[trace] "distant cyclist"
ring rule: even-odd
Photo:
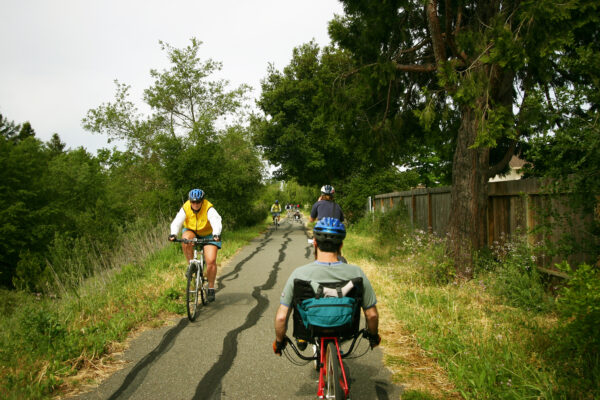
[[[271,206],[270,211],[273,217],[273,219],[277,218],[278,223],[280,221],[281,207],[278,201],[279,200],[275,200],[275,203]]]
[[[333,196],[336,190],[330,185],[324,185],[321,189],[321,195],[316,203],[312,207],[309,220],[312,222],[327,217],[338,219],[340,222],[344,222],[344,216],[341,207],[335,202]]]
[[[371,346],[376,347],[381,340],[378,331],[378,316],[376,295],[367,277],[359,266],[347,264],[337,259],[343,244],[346,233],[345,227],[339,220],[331,218],[324,218],[316,223],[313,230],[313,244],[316,254],[316,260],[306,265],[299,267],[292,272],[285,285],[280,300],[280,304],[276,313],[275,324],[275,330],[276,338],[273,344],[273,351],[280,356],[285,344],[285,339],[287,328],[287,323],[292,307],[294,280],[297,279],[319,283],[327,283],[342,282],[362,277],[363,287],[363,292],[361,304],[364,313]],[[306,347],[306,341],[302,345],[299,341],[299,347]]]
[[[207,301],[211,302],[215,300],[215,291],[214,287],[217,270],[216,262],[218,249],[221,249],[221,240],[222,222],[221,217],[210,202],[204,198],[206,194],[200,189],[192,189],[188,195],[188,199],[181,208],[172,222],[170,228],[170,233],[169,240],[174,241],[183,224],[182,238],[187,239],[192,239],[196,237],[203,239],[212,239],[204,248],[204,256],[206,263],[206,271],[208,282],[208,286]],[[193,244],[182,243],[182,248],[188,263],[193,257]]]

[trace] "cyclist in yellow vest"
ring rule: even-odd
[[[207,299],[210,303],[215,300],[215,291],[214,287],[217,270],[216,261],[218,249],[221,249],[221,236],[222,226],[221,217],[210,202],[204,198],[206,193],[199,189],[192,189],[189,193],[189,198],[181,208],[175,218],[171,223],[169,240],[173,241],[177,238],[177,234],[181,229],[183,224],[182,238],[189,239],[196,237],[204,239],[213,239],[204,248],[204,257],[206,264],[206,271],[208,283],[208,290]],[[182,243],[182,248],[188,263],[193,257],[193,245]]]
[[[281,207],[277,199],[276,201],[275,199],[275,203],[271,206],[270,211],[272,213],[273,219],[276,217],[279,223],[280,218],[281,208]]]

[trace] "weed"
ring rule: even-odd
[[[464,399],[509,399],[532,398],[548,399],[577,398],[588,399],[599,398],[600,358],[597,347],[597,316],[600,288],[597,270],[584,267],[575,281],[567,285],[558,300],[559,321],[555,312],[557,306],[546,290],[536,268],[532,250],[521,240],[496,246],[477,255],[477,269],[475,279],[465,282],[455,282],[451,277],[452,269],[445,258],[444,239],[418,232],[384,238],[374,235],[370,228],[355,223],[350,230],[343,250],[350,260],[357,265],[372,265],[377,273],[368,275],[377,291],[379,304],[389,310],[385,315],[414,338],[423,351],[440,365]],[[416,392],[408,391],[402,398],[438,398],[439,389],[424,381]],[[392,368],[405,370],[402,359],[386,357]],[[410,381],[409,387],[414,387],[413,378],[405,374],[392,378],[402,384],[403,379]],[[445,391],[444,398],[453,396]],[[392,341],[394,336],[383,340]]]
[[[39,399],[51,397],[71,386],[80,384],[81,379],[71,379],[86,365],[95,365],[118,343],[122,343],[132,330],[146,324],[156,326],[156,319],[169,313],[185,315],[183,272],[181,247],[166,243],[163,225],[150,229],[144,225],[138,230],[128,229],[128,238],[116,252],[102,256],[92,250],[94,263],[89,271],[94,271],[94,275],[86,280],[74,273],[71,277],[57,275],[57,285],[45,295],[19,291],[0,291],[0,399]],[[219,257],[221,263],[252,239],[265,227],[261,225],[228,233]],[[67,259],[67,269],[82,260]]]

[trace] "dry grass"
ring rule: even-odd
[[[145,331],[175,324],[175,322],[181,315],[168,312],[161,312],[158,316],[144,321],[130,332],[125,340],[121,342],[113,342],[107,345],[107,353],[101,356],[83,353],[77,358],[69,361],[74,375],[65,378],[60,386],[56,389],[55,399],[63,399],[70,398],[98,387],[103,381],[119,370],[126,367],[128,363],[123,357],[124,353],[129,347],[132,341]],[[157,274],[152,283],[143,287],[145,297],[158,298],[166,289],[179,285],[185,266],[185,260],[183,259],[171,264],[168,269]],[[94,317],[82,315],[77,324],[85,327],[90,318],[99,319],[108,319],[121,306],[111,301],[101,310]],[[241,249],[241,247],[227,256],[219,257],[217,266],[219,275],[222,270]],[[129,296],[138,296],[140,288],[132,285],[125,288]],[[101,287],[110,279],[111,272],[105,272],[100,279],[104,282]],[[87,284],[98,290],[98,285],[91,282]]]
[[[384,352],[386,365],[393,374],[393,381],[402,386],[405,391],[418,391],[439,399],[463,399],[455,390],[454,385],[450,382],[444,369],[439,366],[434,358],[427,354],[418,344],[415,337],[403,327],[402,323],[396,319],[389,305],[395,298],[400,289],[398,283],[385,274],[385,269],[378,268],[373,263],[366,260],[352,260],[362,267],[378,293],[378,309],[380,316],[380,333],[382,337],[382,348]]]

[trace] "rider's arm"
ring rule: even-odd
[[[185,220],[186,216],[183,206],[179,211],[176,216],[172,222],[170,227],[170,231],[171,235],[177,235],[180,231],[183,224]]]
[[[213,233],[212,231],[213,236],[220,236],[222,231],[222,218],[214,208],[215,207],[211,207],[207,212],[207,217],[212,227]]]
[[[378,333],[378,313],[377,308],[378,307],[374,306],[364,310],[364,312],[366,323],[367,329],[371,335],[377,335]]]
[[[282,342],[284,341],[287,329],[287,324],[288,318],[290,314],[291,308],[286,306],[287,305],[280,304],[278,309],[276,313],[275,322],[275,330],[276,338],[277,342]]]

